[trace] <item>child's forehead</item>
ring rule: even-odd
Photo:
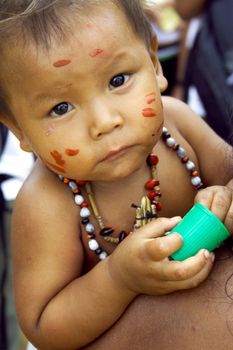
[[[128,23],[124,18],[121,11],[109,11],[109,9],[104,8],[94,14],[91,18],[86,15],[85,20],[75,24],[67,37],[67,40],[59,44],[55,40],[52,44],[48,51],[42,50],[31,41],[26,44],[18,42],[7,47],[8,53],[5,58],[8,66],[5,71],[8,80],[14,82],[18,85],[27,81],[32,81],[36,75],[36,72],[54,72],[54,75],[58,77],[64,67],[68,69],[75,69],[77,73],[84,72],[90,72],[93,67],[94,74],[96,70],[96,62],[104,63],[106,67],[111,67],[111,63],[116,61],[116,57],[121,57],[130,51],[135,47],[134,43],[138,43],[139,38],[132,30]],[[78,67],[74,67],[77,63]]]

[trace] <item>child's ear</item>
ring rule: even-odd
[[[155,68],[158,85],[161,93],[165,91],[167,87],[168,83],[166,78],[164,77],[161,65],[158,59],[157,54],[158,45],[157,38],[156,36],[153,36],[151,42],[150,51],[149,49],[150,56]]]
[[[15,120],[14,120],[10,117],[4,117],[0,116],[0,122],[3,124],[16,136],[20,143],[20,148],[25,151],[28,152],[33,152],[29,142],[20,128]]]

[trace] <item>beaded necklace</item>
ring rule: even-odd
[[[101,261],[108,257],[108,253],[104,250],[103,250],[96,239],[95,228],[93,224],[90,221],[91,212],[89,208],[90,206],[100,228],[99,234],[108,242],[114,244],[120,243],[129,233],[122,231],[118,234],[118,237],[110,236],[114,233],[114,229],[110,226],[105,226],[97,208],[91,186],[89,182],[82,180],[74,180],[61,176],[59,176],[62,181],[70,187],[74,195],[74,201],[80,208],[81,223],[85,226],[85,230],[87,234],[89,250],[94,251]],[[162,208],[160,201],[160,197],[162,196],[160,189],[160,183],[158,179],[157,172],[158,157],[154,154],[150,154],[147,158],[147,163],[151,168],[152,177],[145,184],[145,189],[148,191],[147,196],[143,196],[141,200],[140,206],[133,204],[132,205],[136,210],[136,215],[134,229],[138,229],[157,217],[159,212]],[[162,133],[162,138],[168,147],[169,148],[174,151],[181,160],[188,172],[190,173],[192,185],[198,190],[202,189],[204,187],[201,179],[199,176],[195,165],[188,157],[185,150],[171,136],[166,128],[164,126]],[[82,194],[82,188],[85,187],[90,204],[85,200]]]

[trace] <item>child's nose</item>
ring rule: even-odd
[[[117,110],[107,102],[105,101],[95,101],[89,110],[89,116],[87,117],[89,121],[89,131],[93,139],[99,139],[106,134],[108,134],[112,132],[116,129],[122,127],[123,123],[123,118],[120,113],[119,110]]]

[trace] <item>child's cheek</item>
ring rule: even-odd
[[[65,174],[66,172],[66,165],[67,161],[65,159],[66,157],[68,161],[69,158],[74,158],[79,155],[80,151],[79,149],[75,148],[67,148],[61,154],[59,151],[55,150],[51,150],[50,153],[51,161],[49,161],[41,157],[41,158],[45,165],[46,165],[53,170],[61,174]]]
[[[157,116],[156,103],[156,93],[154,92],[149,92],[145,97],[145,106],[143,108],[141,113],[144,118],[153,118]]]

